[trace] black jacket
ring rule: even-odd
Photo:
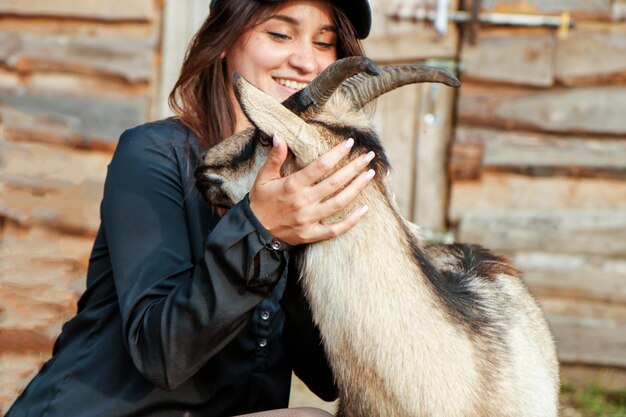
[[[8,412],[7,417],[228,416],[287,406],[292,368],[320,395],[327,400],[336,398],[336,390],[306,304],[295,281],[290,281],[283,309],[280,304],[286,284],[288,252],[272,249],[272,237],[254,217],[246,198],[219,220],[194,187],[193,173],[200,155],[195,137],[177,121],[169,120],[144,125],[124,132],[108,169],[101,209],[101,224],[90,259],[86,291],[80,299],[76,316],[65,324],[54,346],[53,355]],[[284,341],[285,310],[290,313]]]

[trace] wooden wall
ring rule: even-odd
[[[59,333],[63,322],[74,314],[78,297],[84,289],[88,257],[99,222],[99,207],[106,168],[119,135],[125,129],[150,118],[156,84],[160,30],[160,5],[152,0],[75,1],[71,0],[5,0],[0,3],[0,335],[0,416],[44,361],[49,357],[53,341]]]
[[[458,31],[451,24],[447,36],[438,36],[430,26],[391,22],[385,15],[403,5],[410,8],[421,2],[371,0],[375,15],[372,36],[364,43],[368,54],[380,63],[421,62],[433,58],[463,64],[463,86],[458,95],[449,89],[415,86],[397,90],[379,99],[374,117],[393,164],[392,181],[404,216],[435,230],[451,227],[460,240],[482,243],[512,257],[526,272],[526,279],[548,313],[558,341],[560,357],[565,364],[626,368],[626,120],[626,0],[565,1],[483,1],[488,10],[520,11],[520,7],[548,14],[570,9],[579,23],[567,40],[559,40],[552,30],[506,29],[481,29],[477,45],[459,44]],[[40,0],[3,0],[0,9],[0,416],[47,357],[63,322],[74,313],[76,301],[83,289],[88,258],[99,221],[98,212],[105,170],[118,137],[124,129],[163,114],[162,58],[161,53],[163,0],[106,1]],[[425,123],[428,114],[437,114],[438,125]]]
[[[449,168],[451,183],[448,217],[460,240],[480,243],[509,255],[525,272],[526,280],[546,311],[555,334],[561,361],[566,365],[585,365],[591,369],[606,366],[626,369],[626,29],[623,1],[533,1],[519,2],[494,0],[484,3],[488,10],[521,12],[525,10],[554,14],[569,10],[578,22],[567,39],[559,39],[553,29],[481,29],[476,46],[463,42],[461,55],[463,85],[457,105],[457,120]]]

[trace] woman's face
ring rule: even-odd
[[[337,36],[333,21],[331,8],[328,2],[319,0],[291,0],[283,3],[265,21],[245,32],[239,37],[231,49],[225,52],[226,64],[230,83],[232,87],[232,73],[238,72],[251,83],[281,102],[304,87],[322,71],[337,59]],[[241,119],[238,114],[238,126]]]

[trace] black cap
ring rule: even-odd
[[[372,22],[371,9],[368,0],[332,0],[329,2],[340,8],[346,15],[353,25],[359,38],[364,39],[369,35]],[[281,2],[286,0],[258,0],[256,1],[273,2]],[[218,0],[212,0],[210,6],[212,9]]]

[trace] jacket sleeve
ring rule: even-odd
[[[127,348],[136,367],[151,382],[164,389],[174,389],[189,378],[243,329],[253,309],[272,289],[286,267],[286,253],[271,248],[272,237],[260,225],[250,210],[247,199],[235,206],[218,222],[205,241],[203,259],[193,260],[184,205],[186,197],[176,160],[167,146],[150,146],[145,129],[140,127],[123,133],[108,171],[102,206],[102,219],[108,244]]]
[[[338,396],[338,390],[322,344],[320,332],[314,323],[309,304],[305,298],[303,290],[297,275],[298,268],[295,263],[296,256],[291,255],[289,263],[288,277],[281,304],[285,314],[285,325],[283,335],[285,347],[294,372],[307,386],[313,392],[324,401],[334,401]]]

